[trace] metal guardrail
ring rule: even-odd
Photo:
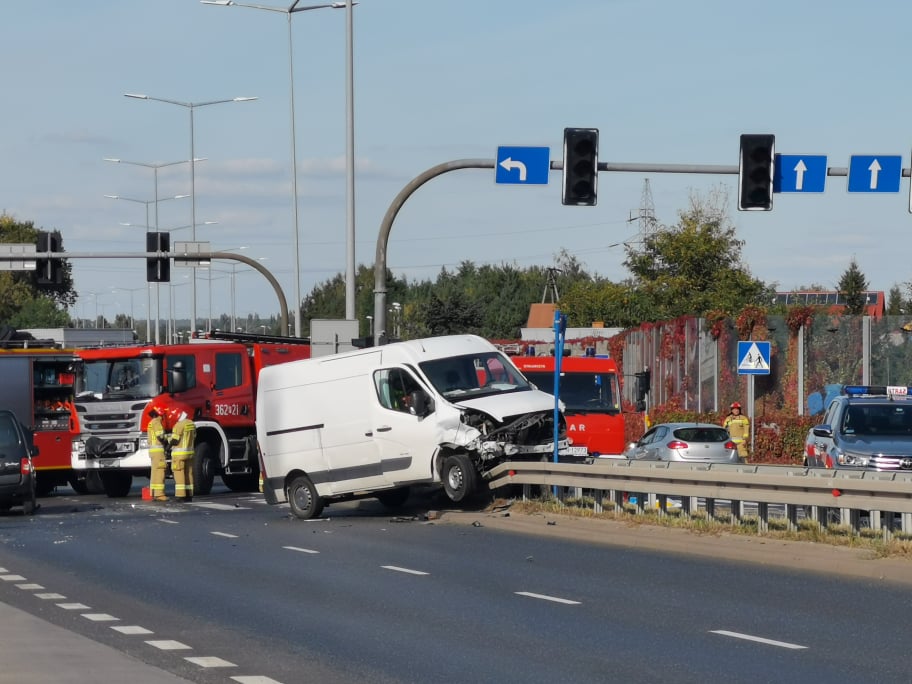
[[[882,533],[888,540],[896,529],[912,536],[912,473],[895,473],[763,465],[697,464],[617,460],[600,460],[593,464],[567,464],[544,462],[508,462],[495,467],[489,474],[490,489],[512,484],[553,486],[593,492],[597,512],[602,512],[606,503],[617,511],[624,508],[625,494],[636,494],[637,514],[654,509],[661,515],[667,513],[668,497],[680,497],[684,515],[692,515],[699,509],[698,501],[703,498],[706,514],[715,518],[717,502],[730,502],[732,524],[738,524],[744,518],[744,502],[757,503],[759,532],[769,530],[770,505],[783,505],[788,529],[797,530],[799,514],[823,528],[833,522],[848,526],[857,534],[863,526]]]

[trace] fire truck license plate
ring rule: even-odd
[[[133,453],[133,444],[130,442],[123,442],[121,443],[116,443],[116,451],[124,453]]]
[[[571,446],[566,448],[566,454],[570,456],[587,456],[588,454],[587,448],[583,446]]]

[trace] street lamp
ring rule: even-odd
[[[190,116],[190,153],[191,175],[191,216],[192,240],[196,241],[195,184],[195,170],[194,121],[194,112],[195,108],[224,103],[253,101],[258,97],[239,97],[201,102],[184,102],[163,98],[154,97],[143,94],[125,93],[125,97],[166,103],[188,108]],[[192,293],[192,329],[196,330],[197,315],[196,288],[196,266],[193,266]]]
[[[236,6],[282,13],[287,16],[290,90],[292,177],[295,259],[294,275],[295,283],[295,337],[301,337],[301,308],[302,296],[300,280],[300,231],[299,227],[296,154],[293,49],[291,18],[293,13],[325,8],[346,9],[347,61],[346,96],[347,104],[346,168],[347,186],[347,250],[346,285],[346,319],[355,318],[354,297],[354,179],[353,106],[353,65],[352,16],[351,7],[359,3],[350,0],[298,7],[299,0],[295,0],[286,8],[241,3],[234,0],[200,0],[202,4],[222,6]]]
[[[165,200],[185,198],[189,195],[178,195],[162,198],[158,198],[158,183],[157,174],[158,168],[188,162],[182,161],[156,165],[123,161],[124,160],[106,158],[104,161],[108,161],[152,167],[155,171],[155,195],[153,200],[142,200],[114,195],[106,195],[106,197],[144,204],[146,208],[146,219],[145,226],[146,232],[150,232],[149,215],[149,204],[155,204],[155,228],[158,229],[158,203]],[[159,344],[160,310],[160,304],[158,283],[155,283],[156,299],[155,324],[155,342]],[[150,332],[151,326],[151,284],[149,284],[147,295],[147,323],[146,338],[147,342],[151,342]],[[135,225],[128,223],[121,223],[121,225]]]
[[[119,291],[126,291],[130,293],[130,301],[131,305],[130,314],[130,328],[135,330],[134,304],[133,293],[140,291],[147,290],[147,287],[135,288],[111,287],[112,292]],[[148,328],[146,337],[149,342]]]

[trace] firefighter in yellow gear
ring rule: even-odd
[[[172,464],[172,472],[175,483],[175,498],[187,502],[192,501],[193,493],[193,460],[195,444],[195,424],[189,418],[186,412],[181,411],[172,429],[171,438],[172,448],[171,452]]]
[[[747,442],[750,434],[750,419],[741,413],[741,405],[737,402],[733,402],[730,407],[730,412],[723,422],[723,426],[729,433],[736,446],[739,456],[743,462],[747,462],[748,456],[748,446]]]
[[[150,485],[150,493],[153,500],[158,501],[167,501],[169,497],[165,496],[165,480],[167,464],[165,446],[167,437],[161,414],[153,407],[149,412],[150,419],[147,426],[147,438],[151,460]]]

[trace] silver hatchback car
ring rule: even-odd
[[[638,442],[629,445],[625,452],[626,459],[638,460],[690,462],[725,463],[737,464],[741,462],[736,447],[727,430],[717,425],[704,423],[667,423],[654,425]]]

